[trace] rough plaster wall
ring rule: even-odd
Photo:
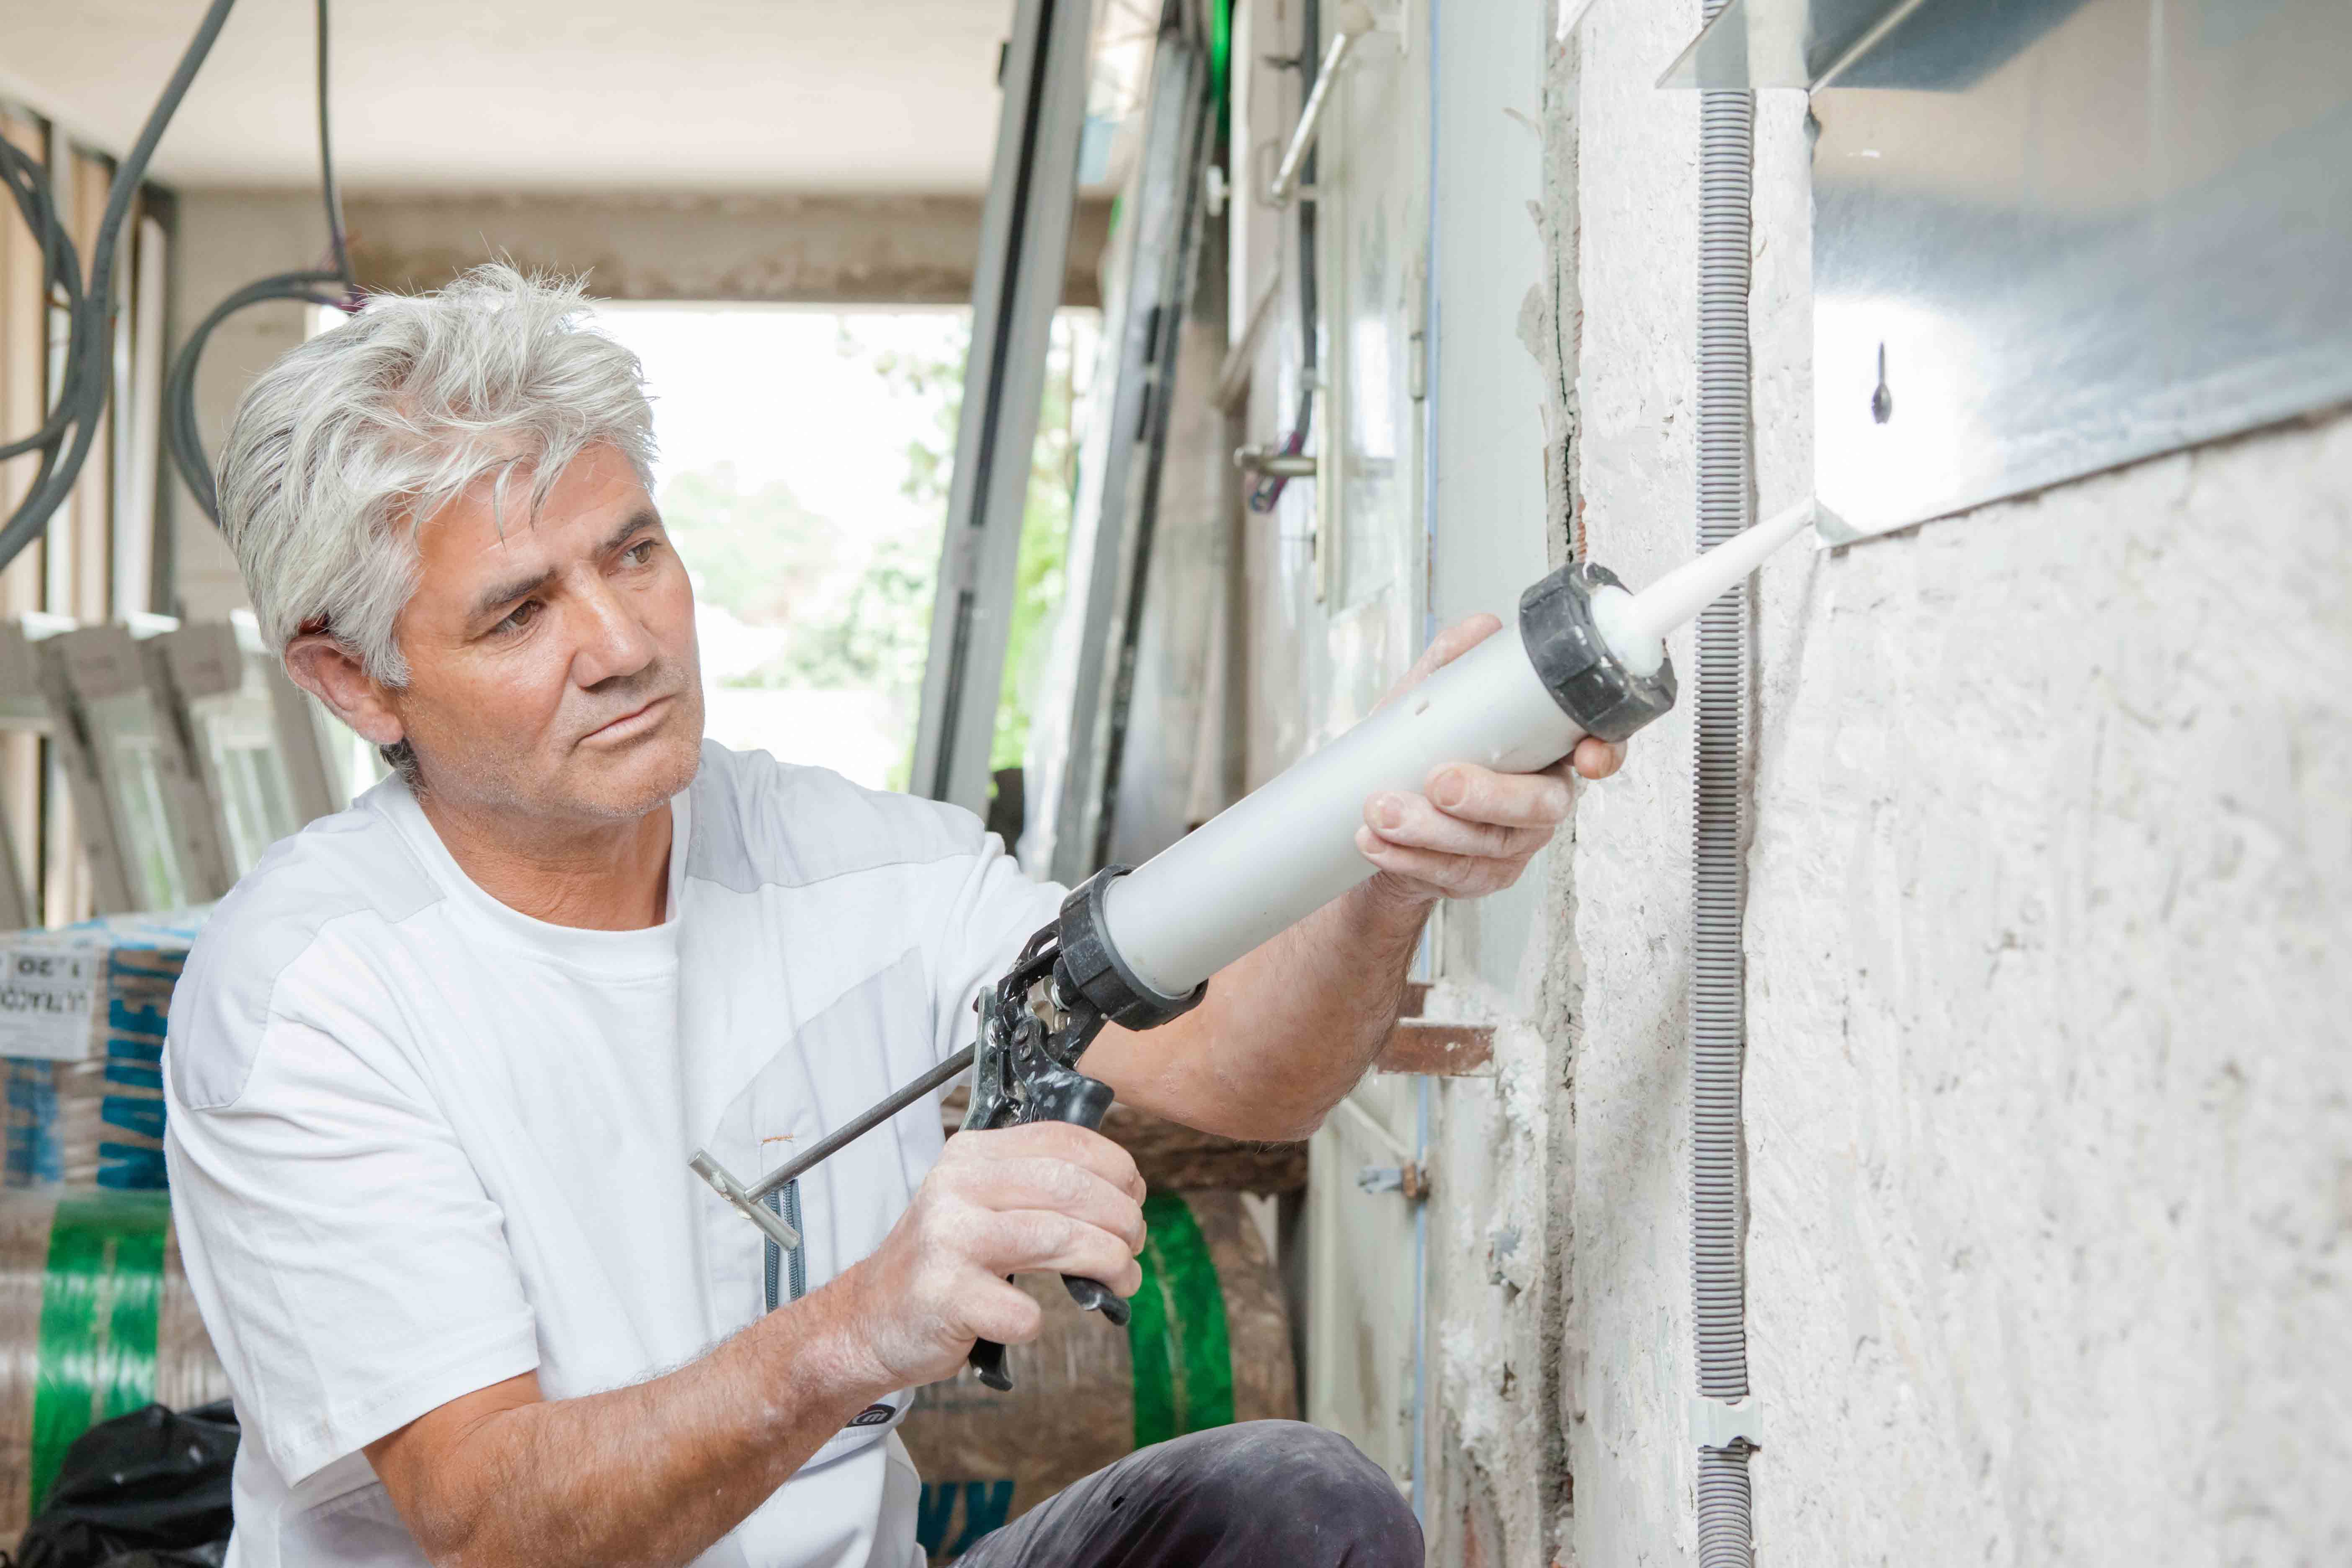
[[[1770,1445],[1757,1472],[1760,1537],[1779,1561],[2339,1563],[2352,1553],[2352,1409],[2341,1376],[2352,1361],[2352,1070],[2343,1050],[2341,956],[2352,936],[2352,420],[2168,458],[1880,545],[1777,564],[1766,584],[1763,729],[1750,916],[1751,1316]]]
[[[1549,1149],[1555,1134],[1556,1065],[1561,1054],[1547,1031],[1446,994],[1432,1011],[1496,1019],[1494,1076],[1437,1085],[1429,1163],[1435,1175],[1429,1216],[1430,1451],[1434,1482],[1428,1528],[1433,1563],[1548,1562],[1562,1481],[1557,1418],[1557,1284],[1552,1266],[1566,1249]]]
[[[1571,1490],[1559,1415],[1572,1148],[1565,1072],[1577,996],[1571,946],[1555,940],[1564,924],[1566,858],[1558,848],[1538,858],[1514,894],[1446,910],[1439,939],[1441,986],[1430,1011],[1496,1025],[1492,1076],[1433,1085],[1433,1194],[1428,1211],[1428,1531],[1432,1563],[1469,1565],[1548,1563]],[[1475,610],[1509,611],[1518,591],[1561,555],[1565,531],[1546,527],[1547,515],[1565,516],[1575,279],[1561,277],[1557,258],[1573,242],[1574,191],[1561,177],[1573,143],[1549,132],[1548,104],[1573,89],[1573,53],[1547,49],[1551,20],[1544,0],[1440,7],[1434,201],[1437,219],[1436,513],[1432,529],[1431,604],[1441,624]]]
[[[2340,416],[2176,454],[1845,551],[1773,562],[1759,590],[1760,725],[1749,913],[1750,1337],[1769,1445],[1755,1464],[1759,1552],[1765,1562],[2307,1563],[2352,1561],[2352,1118],[2340,963],[2352,937],[2352,423]],[[1759,136],[1758,447],[1768,503],[1810,477],[1805,138],[1797,104],[1769,102]]]
[[[1573,850],[1573,947],[1583,966],[1583,1014],[1572,1068],[1575,1140],[1570,1184],[1572,1295],[1564,1324],[1568,1463],[1576,1486],[1561,1560],[1592,1568],[1686,1561],[1692,1549],[1687,1274],[1685,1024],[1690,728],[1680,710],[1644,731],[1624,773],[1582,794]],[[1637,583],[1685,556],[1692,527],[1693,454],[1688,427],[1695,324],[1696,100],[1651,85],[1696,26],[1696,6],[1600,5],[1582,22],[1578,95],[1552,110],[1576,117],[1580,301],[1576,499],[1589,555]],[[1687,661],[1687,636],[1675,639],[1675,658]]]
[[[1761,1563],[2338,1563],[2352,1552],[2345,1368],[2352,1365],[2352,1087],[2333,964],[2352,931],[2352,421],[2336,417],[2175,455],[1831,554],[1784,553],[1759,586],[1758,758],[1748,936],[1750,1352],[1767,1443],[1753,1466]],[[1586,967],[1574,1071],[1568,1455],[1576,1483],[1568,1561],[1592,1566],[1690,1559],[1685,1016],[1689,729],[1678,714],[1645,732],[1627,773],[1586,795],[1572,858],[1574,954]],[[1688,549],[1696,100],[1651,85],[1696,25],[1695,7],[1601,5],[1585,19],[1578,120],[1584,310],[1577,472],[1593,555],[1638,581]],[[1759,506],[1803,495],[1811,484],[1807,159],[1801,102],[1769,94],[1759,110],[1754,314]]]

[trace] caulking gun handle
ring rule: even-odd
[[[983,1339],[976,1341],[968,1353],[968,1363],[983,1384],[997,1391],[1010,1391],[1014,1384],[1006,1363],[1006,1347],[999,1342]]]
[[[1054,1074],[1051,1082],[1037,1087],[1032,1100],[1038,1108],[1037,1120],[1055,1120],[1097,1130],[1115,1096],[1108,1085],[1073,1071]],[[1064,1275],[1064,1282],[1073,1300],[1083,1310],[1099,1312],[1115,1326],[1125,1327],[1129,1320],[1129,1304],[1106,1286],[1091,1279]]]
[[[1115,1097],[1108,1085],[1066,1069],[1054,1074],[1050,1082],[1033,1085],[1029,1104],[1034,1112],[1025,1121],[1060,1121],[1096,1130]],[[1064,1283],[1073,1300],[1085,1310],[1097,1311],[1115,1326],[1125,1327],[1131,1317],[1129,1303],[1097,1280],[1064,1274]],[[984,1385],[1007,1392],[1013,1386],[1003,1344],[980,1339],[968,1354],[968,1362]]]

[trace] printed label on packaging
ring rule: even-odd
[[[106,950],[103,946],[68,946],[50,942],[0,944],[0,1056],[79,1061],[91,1056],[95,996],[105,972]]]

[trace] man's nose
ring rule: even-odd
[[[642,672],[657,658],[657,644],[627,599],[599,576],[578,597],[582,620],[573,662],[574,681],[585,689],[609,681],[628,679]]]

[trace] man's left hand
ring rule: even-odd
[[[1564,761],[1535,774],[1503,773],[1468,762],[1445,764],[1432,773],[1422,794],[1382,793],[1367,801],[1357,847],[1381,872],[1371,886],[1404,901],[1426,903],[1444,898],[1469,899],[1493,893],[1516,883],[1530,858],[1548,844],[1573,805],[1573,777],[1599,780],[1617,772],[1625,755],[1623,746],[1586,736]],[[1501,628],[1492,615],[1479,615],[1444,629],[1385,700],[1400,695]]]

